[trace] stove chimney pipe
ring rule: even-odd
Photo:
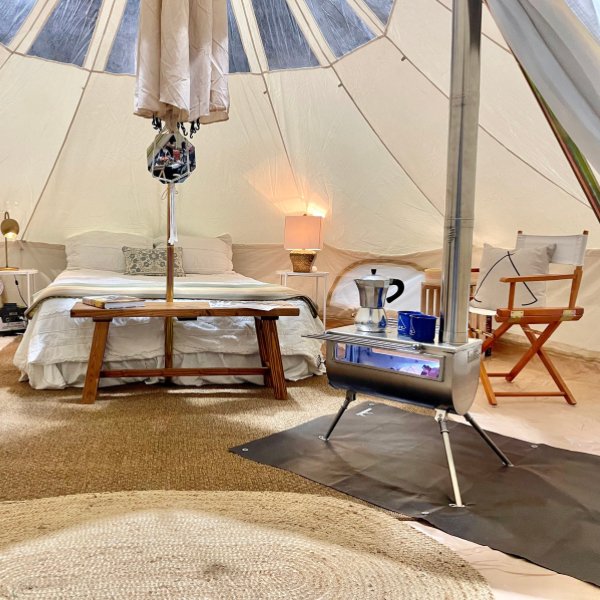
[[[480,65],[481,24],[482,18],[482,0],[453,0],[453,26],[447,177],[441,296],[441,308],[439,341],[458,345],[468,342],[468,309],[472,252],[478,128],[479,119]]]

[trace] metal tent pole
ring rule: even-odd
[[[441,297],[440,340],[452,344],[465,344],[468,339],[468,308],[473,236],[475,188],[480,86],[480,53],[482,10],[481,0],[453,0],[453,28],[450,103],[447,178]]]
[[[166,302],[174,302],[174,243],[171,242],[171,220],[174,216],[171,209],[173,199],[175,192],[175,183],[168,183],[167,206],[167,245],[166,249],[167,253],[166,284]],[[164,325],[165,349],[165,368],[172,368],[173,364],[173,317],[166,317]],[[168,383],[170,378],[166,378]]]

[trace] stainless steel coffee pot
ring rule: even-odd
[[[355,324],[357,329],[362,331],[375,332],[385,331],[387,324],[387,319],[384,308],[385,302],[391,302],[398,298],[404,291],[404,283],[398,279],[390,279],[377,275],[376,269],[371,269],[371,275],[358,279],[354,280],[358,288],[361,308],[358,311],[355,317]],[[389,286],[397,286],[397,291],[388,298],[386,297]]]

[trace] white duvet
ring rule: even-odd
[[[71,308],[89,286],[131,284],[131,294],[144,285],[164,285],[161,278],[142,276],[127,276],[112,272],[84,270],[65,271],[42,293],[46,295],[56,286],[80,287],[82,293],[77,297],[52,297],[44,299],[36,309],[15,355],[14,363],[35,389],[83,386],[92,337],[93,325],[91,319],[72,319],[69,314]],[[235,367],[260,366],[253,318],[200,318],[194,321],[176,321],[174,325],[174,367],[215,366]],[[164,355],[163,319],[143,318],[117,318],[111,323],[105,358],[109,369],[162,367]],[[323,372],[320,342],[301,337],[324,330],[321,321],[313,317],[307,303],[299,299],[288,301],[300,309],[300,317],[281,317],[278,322],[278,331],[286,379],[296,380]],[[270,285],[233,273],[215,275],[190,275],[176,280],[181,284],[198,284],[209,287],[269,287]],[[190,385],[249,382],[262,384],[262,376],[239,376],[206,378],[196,377],[174,378],[175,383]],[[99,382],[101,386],[130,382],[135,379],[110,379]],[[214,305],[241,304],[240,300],[228,301],[223,299],[210,302]],[[149,384],[158,380],[151,378],[146,380]]]

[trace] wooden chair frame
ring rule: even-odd
[[[581,264],[560,262],[564,264],[573,264],[574,270],[571,274],[517,276],[500,278],[500,282],[509,283],[508,307],[497,309],[495,319],[500,325],[484,340],[482,348],[482,359],[480,367],[480,378],[489,403],[496,406],[498,397],[533,397],[562,396],[571,405],[576,405],[576,400],[543,346],[564,321],[578,321],[583,315],[585,309],[575,306],[584,270]],[[568,305],[564,307],[524,308],[515,308],[514,304],[517,284],[524,282],[549,282],[570,279],[571,283]],[[520,326],[530,344],[528,348],[509,372],[488,372],[483,359],[487,350],[500,338],[515,325]],[[536,354],[557,386],[558,391],[532,391],[522,392],[496,391],[492,388],[490,377],[502,377],[511,383]],[[546,325],[542,331],[535,329],[530,325]],[[587,236],[588,232],[584,230],[583,235]]]

